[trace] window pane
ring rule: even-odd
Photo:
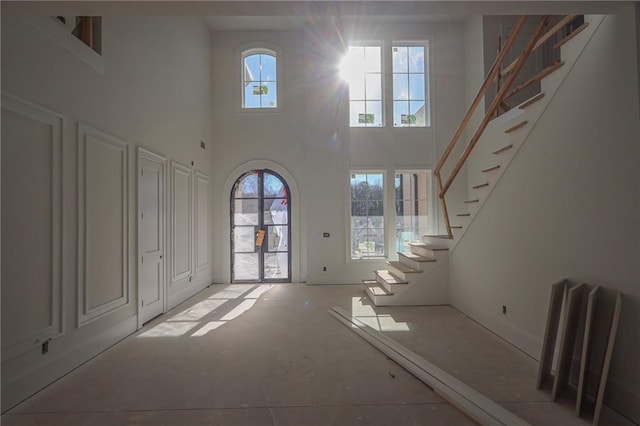
[[[420,172],[396,172],[396,179],[398,183],[395,189],[396,195],[396,201],[395,205],[396,213],[396,245],[395,249],[399,251],[409,251],[408,244],[413,241],[420,241],[422,236],[427,233],[428,221],[428,188],[429,176],[427,171]]]
[[[235,226],[233,231],[234,241],[234,253],[243,252],[251,253],[255,252],[255,232],[256,228],[253,226]]]
[[[394,101],[393,105],[394,111],[394,127],[405,127],[409,126],[409,120],[410,120],[408,116],[409,112],[409,101]]]
[[[409,82],[409,90],[410,88],[409,99],[412,100],[425,100],[425,87],[424,74],[408,74]]]
[[[261,106],[264,108],[273,108],[277,106],[277,86],[276,88],[277,83],[273,82],[262,82],[260,88]]]
[[[264,259],[264,279],[281,279],[285,280],[289,278],[288,275],[288,253],[275,253],[273,254],[265,254]]]
[[[264,216],[263,216],[265,224],[288,224],[288,199],[265,199],[264,202]]]
[[[365,46],[365,66],[364,70],[367,72],[374,72],[381,73],[381,46]]]
[[[255,55],[250,55],[245,58],[245,82],[256,81],[260,81],[260,55]]]
[[[276,82],[276,59],[274,56],[266,54],[261,54],[261,81],[267,81]]]
[[[409,72],[414,73],[424,73],[424,46],[410,46],[409,49]]]
[[[245,85],[245,89],[244,108],[260,108],[260,82],[252,82]]]
[[[408,53],[408,47],[401,47],[395,46],[392,50],[393,69],[393,73],[408,73],[408,65],[407,61]]]
[[[275,197],[284,195],[285,191],[285,187],[281,179],[276,176],[266,172],[263,175],[263,195],[266,197]]]
[[[382,100],[382,83],[381,74],[366,74],[366,100]]]
[[[233,263],[234,271],[234,280],[259,280],[259,266],[258,253],[252,253],[250,254],[234,254],[234,259]]]
[[[415,119],[411,126],[417,126],[422,127],[426,126],[426,106],[424,101],[411,101],[409,104],[410,113]]]
[[[366,104],[367,121],[366,125],[369,126],[378,127],[382,126],[382,101],[367,101]]]
[[[350,100],[365,100],[365,82],[364,73],[360,73],[359,78],[353,78],[349,83],[349,96]]]
[[[256,173],[252,173],[242,178],[236,187],[234,195],[235,198],[253,198],[257,197],[258,189],[258,176]]]
[[[234,202],[234,225],[258,225],[258,199],[235,199]]]
[[[365,101],[350,101],[350,125],[353,127],[364,127],[367,121],[367,117],[365,113]]]
[[[409,82],[407,74],[393,74],[393,96],[394,100],[407,100],[409,93]]]

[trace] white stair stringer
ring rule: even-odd
[[[466,163],[467,183],[467,193],[466,200],[480,200],[474,203],[448,204],[448,210],[452,227],[461,225],[461,229],[452,229],[453,239],[427,235],[422,238],[426,244],[436,244],[454,249],[466,231],[473,223],[476,216],[504,174],[558,90],[604,19],[604,15],[585,15],[585,21],[589,25],[560,48],[563,65],[541,80],[541,92],[544,96],[525,108],[515,107],[490,122],[483,133]],[[509,133],[504,132],[525,121],[527,124]],[[488,172],[481,171],[497,165],[501,167]],[[496,154],[493,153],[512,144],[510,148]],[[490,185],[474,189],[474,187],[485,183]],[[469,216],[456,216],[469,213]]]

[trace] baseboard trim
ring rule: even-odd
[[[60,378],[72,371],[136,331],[137,327],[137,315],[132,315],[121,321],[97,335],[61,353],[47,362],[40,365],[14,380],[2,386],[1,395],[3,413],[7,411]]]

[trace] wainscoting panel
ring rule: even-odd
[[[171,239],[172,243],[171,250],[171,267],[172,287],[180,283],[183,283],[192,276],[193,254],[192,234],[193,230],[193,221],[192,184],[193,180],[191,168],[176,162],[171,162]]]
[[[208,226],[209,220],[209,176],[199,171],[195,171],[195,210],[196,214],[195,223],[195,237],[196,241],[195,248],[196,252],[195,256],[196,262],[196,273],[202,272],[208,269],[210,264],[209,255],[209,230]]]
[[[2,363],[40,345],[45,341],[62,334],[62,247],[61,243],[62,227],[62,188],[61,184],[62,160],[62,138],[63,120],[60,115],[18,98],[3,93],[1,117],[2,225],[1,233],[2,255],[2,303]]]
[[[82,326],[129,304],[128,219],[129,178],[128,173],[128,147],[126,142],[79,122],[78,127],[78,170],[79,174],[78,249],[78,325]]]

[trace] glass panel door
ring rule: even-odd
[[[290,255],[289,251],[290,241],[290,203],[288,186],[280,176],[269,170],[257,170],[245,174],[236,181],[232,193],[231,211],[232,231],[231,240],[232,254],[232,282],[290,282],[291,278]]]

